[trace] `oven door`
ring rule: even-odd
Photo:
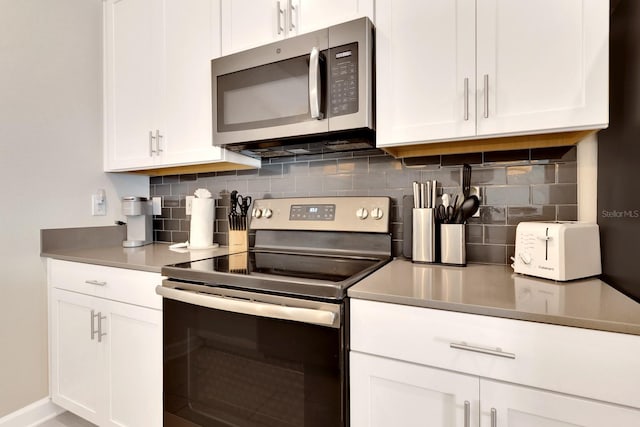
[[[188,284],[167,280],[156,291],[163,296],[164,338],[164,426],[308,426],[345,426],[346,409],[345,344],[344,329],[341,325],[344,314],[342,305],[310,301]]]

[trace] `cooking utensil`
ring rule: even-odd
[[[459,224],[464,224],[469,218],[473,216],[478,209],[480,204],[479,200],[476,195],[472,195],[465,199],[457,210],[454,221],[452,222]]]
[[[455,212],[455,209],[451,206],[445,206],[444,204],[440,204],[437,208],[437,218],[440,222],[444,223],[448,223],[453,221]]]
[[[468,164],[464,164],[463,167],[463,174],[462,187],[463,195],[465,199],[469,198],[470,194],[471,172],[471,166]]]
[[[234,189],[230,194],[231,206],[229,216],[229,226],[231,230],[238,230],[238,202],[237,198],[238,192]]]

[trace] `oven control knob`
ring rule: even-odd
[[[262,217],[263,213],[261,209],[259,208],[254,208],[252,212],[252,216],[255,218],[259,218]]]
[[[267,208],[265,208],[262,213],[262,216],[267,219],[272,217],[273,213],[271,209]]]
[[[366,208],[359,208],[356,213],[357,218],[363,220],[367,218],[369,213]]]
[[[383,218],[384,214],[383,210],[380,208],[373,208],[371,212],[371,217],[375,220],[379,220]]]

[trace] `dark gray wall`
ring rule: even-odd
[[[401,256],[404,237],[402,218],[402,196],[412,195],[412,182],[437,179],[447,193],[460,192],[462,163],[472,164],[472,185],[480,186],[482,199],[480,217],[471,219],[467,227],[467,258],[469,262],[507,264],[514,251],[515,229],[518,222],[525,220],[575,220],[577,216],[577,176],[575,148],[542,149],[460,155],[439,156],[401,161],[377,150],[271,159],[264,162],[261,169],[256,170],[168,176],[151,178],[151,196],[161,196],[163,200],[163,214],[154,218],[155,241],[180,242],[188,240],[189,218],[185,214],[185,196],[190,195],[198,188],[207,188],[217,197],[214,241],[227,244],[227,219],[230,191],[234,190],[254,198],[273,197],[324,196],[389,196],[393,199],[392,226],[394,255]]]
[[[603,268],[603,280],[634,298],[640,302],[640,265],[637,254],[640,237],[640,202],[634,193],[638,182],[640,153],[640,3],[636,0],[619,0],[611,2],[610,50],[610,127],[600,132],[598,138],[598,223],[600,227]]]

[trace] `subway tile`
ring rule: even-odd
[[[214,233],[214,242],[218,243],[220,245],[224,246],[228,246],[228,233]]]
[[[389,155],[381,149],[377,149],[373,148],[374,149],[368,149],[355,151],[353,152],[353,156],[354,158],[359,157],[373,157],[386,156],[388,157]]]
[[[489,186],[485,188],[483,202],[487,205],[518,205],[529,204],[530,200],[530,191],[529,186]]]
[[[161,176],[154,176],[150,177],[150,185],[153,185],[162,184],[163,180],[163,177]]]
[[[259,173],[260,169],[245,169],[243,170],[238,170],[237,172],[237,176],[242,177],[255,177],[259,175]]]
[[[344,196],[357,197],[368,196],[368,191],[366,190],[337,190],[336,195],[339,196]]]
[[[515,244],[515,236],[516,226],[510,226],[486,225],[484,228],[485,236],[484,243],[489,244]]]
[[[386,184],[386,174],[357,174],[353,175],[353,189],[367,189],[384,188]]]
[[[385,187],[388,188],[407,188],[405,189],[412,188],[412,182],[420,180],[420,171],[412,171],[408,173],[404,171],[391,170],[385,173],[386,180]]]
[[[179,180],[180,182],[191,181],[195,181],[197,178],[197,174],[193,173],[194,174],[185,174],[179,175]]]
[[[482,164],[483,160],[482,157],[482,153],[467,153],[463,154],[443,155],[441,159],[441,166],[453,166],[457,165],[461,166],[466,163],[471,165],[478,164]]]
[[[472,168],[471,179],[471,185],[475,186],[484,185],[502,185],[507,184],[506,169],[501,167],[496,168]]]
[[[280,193],[284,192],[289,191],[295,186],[295,182],[291,177],[286,178],[272,177],[270,180],[270,189],[271,193]]]
[[[531,188],[532,200],[532,204],[536,205],[541,204],[577,204],[577,184],[551,184],[549,185],[533,185]]]
[[[555,182],[562,183],[577,183],[577,163],[573,162],[569,163],[559,163],[555,166],[557,166],[557,181]]]
[[[506,246],[502,245],[490,245],[468,244],[466,246],[467,262],[493,264],[506,264]]]
[[[154,231],[155,237],[154,241],[163,242],[171,242],[171,232],[169,231],[156,230]]]
[[[474,243],[483,244],[483,226],[479,224],[478,225],[468,224],[466,227],[466,243]]]
[[[332,175],[337,173],[337,160],[324,160],[318,161],[309,162],[309,175]]]
[[[191,223],[189,219],[185,219],[180,221],[180,231],[190,231],[190,223]]]
[[[368,173],[369,169],[369,163],[368,158],[352,158],[350,159],[341,159],[337,161],[337,173]]]
[[[454,168],[449,167],[436,170],[422,170],[421,175],[420,182],[428,181],[437,180],[440,187],[453,187],[455,186],[460,187],[461,183],[461,172],[460,168]]]
[[[229,171],[222,171],[216,172],[216,177],[233,176],[237,176],[237,170],[231,170]]]
[[[163,176],[162,179],[163,184],[179,183],[180,179],[179,175],[165,175],[167,176]]]
[[[206,178],[213,178],[217,176],[216,172],[204,172],[200,173],[197,173],[197,180],[200,180]]]
[[[324,176],[322,180],[323,186],[323,191],[348,190],[353,190],[353,179],[352,175],[348,174],[342,175],[334,175]]]
[[[294,189],[293,187],[290,192],[296,192],[296,193],[312,191],[322,187],[321,183],[323,182],[316,176],[296,176],[294,181],[295,183]]]
[[[185,242],[189,240],[189,233],[182,231],[173,231],[172,230],[171,235],[172,242],[179,242],[177,243]]]
[[[555,182],[555,174],[556,164],[545,164],[543,165],[530,165],[512,166],[507,168],[507,184],[512,185],[537,184],[547,184]]]
[[[170,195],[171,193],[171,186],[168,184],[163,184],[159,185],[154,185],[153,187],[154,189],[153,196],[161,196]]]
[[[174,196],[178,196],[183,195],[192,194],[192,191],[190,191],[190,187],[191,188],[188,184],[184,183],[177,183],[175,184],[171,184],[171,195]]]
[[[172,196],[167,196],[163,197],[162,201],[163,207],[172,208],[181,206],[180,205],[180,197],[182,196],[174,195],[170,195]]]
[[[562,147],[540,148],[531,150],[531,160],[534,161],[550,162],[561,161],[576,161],[577,157],[576,152],[576,146],[565,146],[567,147]]]
[[[295,162],[297,163],[283,164],[283,176],[285,177],[293,175],[309,175],[309,162]]]
[[[524,149],[522,150],[499,151],[491,152],[485,152],[483,158],[485,164],[490,163],[516,163],[521,162],[528,161],[530,157],[530,149]]]
[[[398,257],[402,256],[403,246],[403,240],[393,240],[392,243],[391,253],[392,257]]]
[[[165,219],[164,222],[164,230],[168,231],[179,230],[180,230],[180,222],[179,220],[169,219]]]
[[[283,174],[283,165],[281,164],[268,164],[270,165],[266,165],[259,169],[259,171],[258,175],[262,177],[269,176],[282,176]]]
[[[163,219],[171,218],[171,209],[166,207],[162,207],[161,210],[161,215],[157,217],[160,218],[165,218]]]
[[[402,161],[387,155],[388,156],[378,156],[369,158],[369,167],[370,173],[376,173],[388,170],[403,170]]]
[[[431,156],[413,157],[404,159],[404,163],[405,167],[418,167],[437,166],[441,166],[441,156],[437,155],[438,156]]]
[[[175,208],[171,208],[171,218],[174,219],[185,219],[186,217],[186,211],[185,207],[173,207]]]
[[[546,206],[512,206],[507,208],[507,224],[512,225],[516,225],[520,222],[525,221],[554,221],[556,218],[556,210],[555,206],[548,205]]]
[[[558,205],[557,208],[557,217],[556,215],[558,221],[578,221],[578,205]]]
[[[267,192],[271,192],[271,179],[252,179],[248,181],[248,192],[254,194]]]
[[[162,219],[153,219],[152,223],[153,225],[153,229],[156,230],[163,230],[164,228],[164,223]]]
[[[470,222],[486,224],[506,224],[506,207],[500,206],[481,206],[479,210],[481,216],[477,218],[470,218]]]
[[[324,159],[344,159],[353,158],[353,156],[352,152],[348,151],[324,151],[322,155],[323,160]]]

